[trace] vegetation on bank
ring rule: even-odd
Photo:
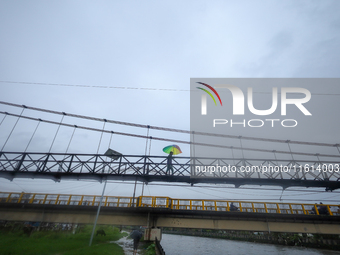
[[[126,233],[121,233],[118,228],[106,225],[97,227],[96,230],[104,230],[105,235],[94,236],[92,246],[88,247],[93,225],[86,225],[77,228],[75,231],[56,231],[50,230],[38,231],[34,231],[30,234],[25,233],[23,229],[13,231],[3,230],[0,231],[0,255],[69,255],[99,255],[111,254],[124,255],[123,249],[117,244],[108,242],[111,241],[115,241],[127,235]]]
[[[144,250],[144,253],[142,254],[147,255],[154,255],[156,254],[155,245],[153,242],[149,242],[145,243],[142,247],[142,250]]]

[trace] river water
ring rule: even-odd
[[[125,255],[133,255],[133,241],[129,236],[125,236],[117,241],[112,241],[112,243],[115,243],[119,245],[123,248],[124,252]],[[140,242],[139,244],[139,249],[137,251],[137,255],[143,254],[142,253],[140,248],[142,245]],[[131,234],[130,233],[126,231],[121,231],[129,234]]]
[[[269,244],[265,244],[230,240],[201,237],[177,235],[163,234],[162,237],[161,244],[166,254],[167,255],[210,255],[215,254],[236,255],[271,255],[275,254],[280,255],[340,255],[340,251],[332,251],[326,250],[297,247]]]

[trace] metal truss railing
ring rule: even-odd
[[[224,159],[202,158],[193,158],[192,161],[194,164],[192,175],[196,178],[204,178],[208,177],[223,178],[259,178],[280,179],[303,180],[329,180],[340,181],[340,161],[322,161],[312,160],[262,159],[228,158]]]
[[[340,161],[292,160],[269,159],[213,158],[173,157],[172,165],[173,173],[166,173],[167,167],[167,156],[148,156],[122,155],[116,160],[101,154],[78,154],[42,153],[0,152],[0,177],[11,179],[16,177],[41,178],[52,178],[56,179],[69,178],[117,179],[151,181],[170,181],[194,183],[204,182],[209,183],[231,183],[237,186],[245,184],[272,185],[288,186],[325,187],[331,190],[340,188]]]
[[[141,196],[136,199],[129,197],[103,196],[102,207],[113,207],[126,208],[133,207],[166,208],[174,210],[208,211],[227,212],[233,211],[238,212],[277,214],[293,214],[340,216],[340,206],[333,204],[319,204],[297,203],[283,203],[267,202],[245,201],[211,200],[207,199],[182,199],[166,197],[148,196]],[[29,204],[44,205],[83,206],[99,206],[101,196],[89,195],[52,194],[30,193],[23,193],[0,192],[0,203],[14,203]]]
[[[71,154],[49,153],[27,153],[5,152],[0,152],[0,172],[18,172],[70,174],[93,174],[126,175],[166,175],[166,157],[158,156],[136,156],[122,155],[116,161],[106,156],[97,154]],[[175,176],[190,176],[190,158],[179,158],[173,157],[173,168]]]

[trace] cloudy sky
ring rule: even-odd
[[[332,1],[142,1],[0,1],[0,101],[70,113],[128,122],[190,130],[190,78],[234,77],[239,78],[295,78],[299,77],[318,78],[339,78],[340,56],[340,1]],[[239,190],[220,187],[198,188],[147,185],[146,195],[159,195],[234,199],[238,198],[261,199],[279,199],[281,190],[268,197],[268,192],[260,188],[255,190]],[[96,182],[66,182],[56,183],[49,181],[16,179],[11,182],[0,178],[1,189],[7,191],[83,193],[100,194],[103,185]],[[104,134],[99,153],[104,152],[108,146],[125,154],[145,155],[145,140],[114,135],[109,146],[110,136]],[[321,85],[312,91],[313,98],[321,104],[326,103],[333,109],[327,113],[329,117],[326,127],[338,125],[339,87],[325,87]],[[21,120],[3,151],[24,151],[37,123]],[[82,132],[77,130],[69,148],[69,152],[96,153],[101,133]],[[48,152],[57,126],[41,126],[27,151]],[[321,127],[308,125],[308,137],[300,130],[302,141],[312,139],[316,142],[340,142],[339,136],[335,128],[327,128],[327,141],[318,135]],[[65,152],[73,130],[62,126],[53,147],[53,152]],[[132,195],[132,185],[119,183],[109,183],[106,195]],[[0,127],[0,145],[2,148],[16,119],[7,117]],[[145,135],[148,130],[108,124],[105,129]],[[103,123],[89,122],[65,116],[64,123],[103,128]],[[149,135],[186,140],[188,136],[151,130]],[[162,149],[168,143],[152,141],[150,155],[164,155]],[[25,109],[25,115],[59,121],[62,116],[53,116]],[[23,109],[0,105],[0,110],[20,114]],[[321,193],[315,199],[337,199],[335,193]],[[182,145],[183,156],[190,156],[190,148]],[[287,193],[287,198],[301,199],[296,193]],[[264,132],[260,137],[275,138],[274,134]],[[308,197],[309,193],[305,192],[301,198]],[[292,137],[280,137],[285,140]]]

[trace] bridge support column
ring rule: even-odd
[[[157,228],[157,217],[151,215],[149,211],[148,215],[147,224],[147,229],[145,229],[144,238],[145,241],[156,241],[156,239],[161,242],[162,232],[160,228]]]
[[[144,240],[147,241],[156,241],[156,238],[159,242],[161,240],[162,236],[162,230],[159,228],[147,228],[146,230],[145,228],[144,236]]]

